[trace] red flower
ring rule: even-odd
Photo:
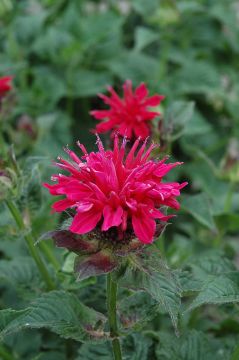
[[[179,209],[179,204],[175,198],[180,195],[180,191],[187,183],[180,184],[176,182],[162,182],[163,177],[173,168],[181,163],[165,163],[166,158],[158,161],[148,159],[155,145],[150,145],[146,150],[146,141],[139,148],[136,155],[135,153],[139,145],[140,139],[136,140],[129,153],[125,156],[126,138],[119,146],[117,134],[115,135],[113,151],[106,151],[98,137],[98,151],[88,153],[82,144],[78,143],[84,155],[80,158],[70,149],[65,149],[72,161],[67,161],[61,158],[56,165],[62,169],[68,171],[69,175],[58,174],[51,177],[56,184],[44,184],[52,195],[64,195],[65,198],[54,203],[53,208],[56,212],[61,212],[69,208],[75,209],[75,214],[70,229],[73,233],[84,234],[100,226],[104,232],[113,227],[118,230],[118,239],[122,238],[124,232],[134,232],[137,238],[143,243],[152,243],[156,228],[156,220],[166,221],[172,216],[165,216],[160,210],[160,206],[168,206],[175,209]]]
[[[103,133],[112,130],[117,130],[120,135],[126,136],[130,139],[140,137],[144,140],[150,133],[150,121],[161,113],[148,109],[151,107],[158,106],[165,96],[160,95],[155,95],[148,98],[148,90],[144,83],[141,83],[136,89],[134,93],[132,89],[132,82],[128,79],[123,86],[124,96],[122,100],[117,94],[112,87],[108,87],[111,96],[109,97],[99,93],[99,97],[103,99],[104,103],[108,105],[111,108],[107,110],[94,110],[89,113],[97,119],[103,121],[96,126],[96,132]]]
[[[12,78],[11,76],[7,76],[0,78],[0,97],[4,96],[7,92],[11,90],[12,86],[11,84]]]

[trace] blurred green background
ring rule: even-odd
[[[169,152],[174,160],[184,161],[184,165],[175,169],[170,176],[174,180],[187,180],[190,184],[182,193],[182,211],[157,244],[172,267],[189,269],[201,284],[207,278],[238,270],[239,194],[239,2],[232,0],[126,0],[119,1],[60,0],[0,0],[0,77],[9,74],[14,76],[14,90],[5,102],[2,110],[1,123],[4,139],[9,144],[13,143],[20,166],[24,169],[19,192],[16,196],[17,203],[37,236],[58,226],[57,214],[50,217],[50,197],[41,185],[42,178],[53,172],[52,168],[45,171],[51,160],[56,158],[66,144],[73,146],[78,139],[92,149],[96,139],[89,131],[97,122],[89,116],[89,110],[103,107],[96,94],[106,91],[106,85],[112,84],[120,93],[122,82],[131,78],[135,87],[141,82],[146,82],[151,94],[158,93],[166,96],[161,107],[163,125],[156,139],[161,142],[163,152]],[[195,310],[180,321],[182,329],[195,329],[218,338],[211,353],[223,346],[215,359],[238,359],[230,357],[238,339],[239,327],[238,310],[229,305],[222,308],[207,307]],[[1,270],[7,278],[11,276],[8,266],[20,256],[28,254],[5,209],[1,206],[0,250],[3,263]],[[178,359],[174,349],[175,335],[167,320],[161,318],[149,324],[156,332],[162,329],[169,331],[170,341],[157,346],[159,359]],[[86,291],[84,301],[97,306],[103,302],[102,283]],[[12,296],[15,290],[2,288],[1,308],[21,306],[20,298]],[[231,281],[226,279],[223,284],[229,284],[226,290],[222,285],[221,294],[231,299]],[[199,290],[182,280],[184,294]],[[70,281],[63,284],[67,290],[78,289],[72,276]],[[53,248],[61,265],[67,254]],[[28,292],[23,299],[24,304],[37,294]],[[238,276],[233,286],[238,300],[239,288]],[[29,286],[29,279],[25,274],[25,283]],[[188,355],[185,359],[194,359],[193,355]],[[34,292],[38,291],[39,278]]]
[[[239,49],[239,1],[227,0],[188,0],[184,1],[162,0],[103,1],[73,0],[69,1],[61,0],[20,0],[2,0],[0,4],[1,27],[0,36],[0,74],[13,74],[16,88],[16,100],[15,115],[11,123],[13,132],[18,129],[13,140],[19,151],[29,150],[29,146],[34,148],[34,152],[54,156],[62,145],[78,138],[82,141],[92,143],[95,139],[87,131],[96,124],[88,114],[89,110],[98,106],[96,94],[105,90],[107,84],[120,86],[125,79],[132,79],[135,86],[141,82],[146,82],[151,93],[157,92],[167,96],[162,107],[167,108],[174,100],[195,100],[196,110],[185,131],[184,143],[188,141],[213,156],[217,150],[216,163],[220,161],[232,137],[238,137],[239,89],[238,57]],[[22,140],[25,121],[21,118],[27,116],[27,121],[32,122],[34,136],[26,132],[23,145]]]

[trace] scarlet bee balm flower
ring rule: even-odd
[[[11,90],[12,86],[11,84],[12,78],[11,76],[6,76],[1,78],[0,79],[0,97],[5,96],[7,92],[9,92]]]
[[[110,97],[99,93],[99,97],[111,108],[107,110],[94,110],[89,113],[102,122],[96,126],[96,133],[103,133],[109,131],[113,131],[117,130],[120,135],[126,136],[130,139],[134,139],[140,137],[144,140],[150,133],[151,121],[156,117],[160,115],[160,113],[156,111],[152,111],[151,107],[158,106],[164,98],[164,96],[158,94],[148,97],[148,90],[145,84],[141,83],[133,93],[132,86],[132,82],[128,79],[123,86],[123,98],[121,99],[117,94],[112,87],[107,87],[111,95]]]
[[[152,144],[146,149],[146,141],[139,147],[140,139],[136,140],[126,157],[125,152],[126,138],[120,146],[117,134],[115,135],[113,150],[105,150],[100,139],[97,139],[98,151],[88,154],[83,145],[77,142],[84,155],[79,157],[69,149],[65,149],[71,160],[67,161],[61,158],[56,164],[59,168],[68,171],[69,175],[58,174],[51,177],[57,184],[44,184],[52,195],[64,195],[65,198],[54,203],[52,207],[54,211],[61,212],[69,208],[74,209],[75,213],[69,230],[74,233],[84,234],[100,227],[102,232],[106,232],[111,228],[117,229],[119,241],[123,233],[133,231],[141,243],[152,243],[156,228],[156,221],[166,221],[173,215],[165,216],[160,210],[160,206],[167,206],[179,210],[179,204],[175,198],[180,195],[180,191],[187,183],[163,182],[163,178],[169,171],[181,163],[165,163],[166,158],[159,161],[149,159],[151,152],[156,145]]]

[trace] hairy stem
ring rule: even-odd
[[[45,257],[52,265],[56,271],[59,271],[60,267],[61,267],[60,264],[52,252],[50,247],[44,242],[40,242],[39,245],[40,250],[41,250]]]
[[[34,245],[34,240],[32,235],[30,231],[29,233],[24,223],[21,214],[16,206],[13,201],[9,200],[5,200],[6,204],[16,223],[20,231],[21,230],[22,230],[24,234],[24,238],[27,244],[28,248],[28,249],[36,264],[43,279],[46,284],[48,290],[51,290],[55,288],[54,282],[53,281],[38,252]]]
[[[112,339],[112,345],[114,357],[115,360],[122,360],[121,347],[120,342],[118,337],[117,318],[116,312],[117,292],[117,283],[112,279],[112,275],[110,272],[107,276],[107,296],[108,318],[110,331],[110,335]]]

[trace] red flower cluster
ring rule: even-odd
[[[156,220],[166,221],[172,216],[165,216],[160,210],[160,206],[167,206],[176,209],[180,207],[175,198],[180,195],[180,191],[187,183],[163,182],[163,178],[169,171],[181,163],[165,163],[166,158],[159,161],[148,159],[155,145],[153,144],[146,148],[146,141],[139,147],[140,138],[136,140],[128,154],[125,154],[126,138],[120,146],[117,134],[115,136],[113,150],[105,150],[99,138],[97,142],[99,151],[88,153],[82,144],[77,143],[84,155],[79,158],[71,149],[65,149],[72,161],[67,161],[61,158],[56,165],[62,169],[68,171],[69,175],[58,174],[51,177],[57,184],[44,184],[52,195],[64,195],[65,198],[54,203],[53,208],[56,212],[61,212],[69,208],[75,209],[75,214],[69,230],[75,233],[84,234],[100,226],[103,232],[113,227],[118,230],[118,238],[120,239],[125,231],[133,231],[138,239],[143,243],[152,243],[156,228]]]
[[[11,80],[12,82],[12,77],[10,76],[6,76],[1,78],[0,79],[0,98],[6,95],[6,93],[10,91],[12,87]]]
[[[103,121],[96,126],[96,133],[103,133],[112,130],[117,130],[120,135],[125,136],[130,139],[134,139],[140,137],[144,140],[150,133],[150,121],[161,114],[159,112],[150,110],[150,107],[158,106],[165,96],[160,95],[155,95],[148,98],[148,90],[144,83],[140,84],[136,89],[134,93],[132,89],[132,82],[128,79],[123,86],[123,91],[124,95],[122,100],[117,94],[112,87],[108,87],[111,96],[109,97],[99,93],[99,97],[103,99],[104,103],[108,105],[111,108],[107,110],[94,110],[89,113],[97,119]]]

